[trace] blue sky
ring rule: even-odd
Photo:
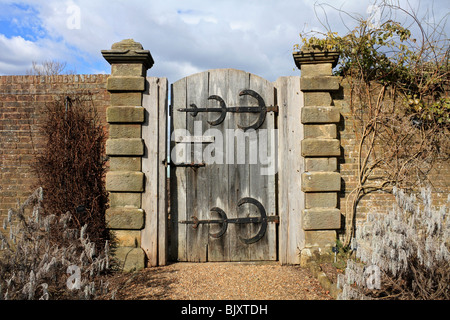
[[[67,62],[67,69],[74,70],[78,73],[110,73],[110,66],[102,57],[100,51],[123,39],[132,38],[151,51],[156,64],[147,74],[152,76],[167,77],[172,82],[193,73],[215,68],[234,68],[254,73],[274,82],[278,76],[298,75],[292,59],[293,45],[299,42],[299,33],[308,30],[325,31],[321,22],[327,21],[334,31],[344,34],[347,27],[351,28],[356,23],[332,8],[328,4],[365,19],[371,16],[370,6],[382,3],[365,0],[213,0],[130,0],[126,1],[112,0],[56,0],[38,1],[34,0],[18,1],[0,0],[0,75],[15,74],[25,74],[33,61],[54,60]],[[406,9],[411,8],[425,14],[427,19],[446,19],[450,10],[449,0],[422,1],[416,0],[402,1],[393,1]]]

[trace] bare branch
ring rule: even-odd
[[[67,63],[54,60],[46,60],[39,63],[35,61],[32,61],[32,67],[27,71],[27,75],[48,76],[66,74],[75,74],[75,72],[71,70],[66,70]]]

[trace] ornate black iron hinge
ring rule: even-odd
[[[279,216],[267,216],[264,206],[257,200],[253,198],[247,197],[240,200],[237,205],[239,207],[245,203],[249,203],[255,205],[258,209],[260,216],[258,217],[253,217],[233,218],[229,219],[226,214],[221,208],[215,207],[209,210],[216,213],[220,216],[220,219],[199,220],[195,215],[190,218],[193,220],[187,220],[179,221],[180,224],[192,224],[193,229],[197,229],[200,224],[222,224],[221,228],[219,232],[212,234],[210,233],[209,235],[214,238],[219,238],[224,235],[227,229],[229,223],[237,224],[260,223],[262,224],[257,234],[253,237],[249,238],[245,238],[239,237],[241,241],[247,244],[251,244],[256,242],[260,240],[264,235],[266,231],[268,222],[279,223]]]
[[[238,96],[249,95],[257,99],[258,103],[257,107],[244,106],[236,107],[227,107],[225,102],[220,96],[216,95],[212,95],[208,97],[208,100],[217,100],[220,104],[220,108],[198,108],[195,104],[191,104],[189,108],[184,108],[176,109],[180,112],[189,112],[194,118],[200,112],[220,112],[221,114],[218,119],[211,121],[207,121],[210,125],[214,126],[218,125],[223,122],[228,112],[237,113],[259,113],[259,116],[256,122],[251,125],[247,126],[241,126],[238,124],[239,128],[245,131],[251,129],[257,130],[264,122],[267,112],[278,112],[278,106],[266,106],[263,98],[256,92],[254,90],[246,89],[247,90],[242,90]]]

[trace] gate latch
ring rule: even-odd
[[[204,167],[207,165],[204,163],[173,163],[172,161],[171,166],[178,167],[191,167],[196,168],[200,167]]]

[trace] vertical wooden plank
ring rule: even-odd
[[[277,90],[277,99],[279,110],[278,120],[279,138],[279,166],[278,175],[280,227],[279,231],[280,235],[279,240],[279,259],[282,264],[298,264],[300,261],[300,251],[304,245],[304,236],[301,219],[301,214],[304,207],[304,196],[301,190],[301,175],[303,171],[303,159],[301,156],[301,141],[303,138],[303,127],[301,124],[301,109],[303,105],[303,97],[300,88],[300,77],[280,77],[275,83]]]
[[[217,207],[223,209],[228,216],[234,208],[230,208],[228,202],[228,193],[230,192],[228,184],[228,169],[229,165],[226,162],[224,149],[225,145],[225,136],[229,123],[229,113],[221,124],[214,126],[207,125],[210,130],[206,130],[206,135],[215,135],[215,145],[210,145],[206,146],[206,150],[215,149],[215,158],[220,158],[219,163],[207,164],[208,176],[208,180],[210,191],[209,208]],[[224,99],[225,103],[229,106],[228,89],[229,84],[228,69],[209,70],[209,95],[216,95]],[[209,236],[208,243],[208,261],[230,261],[230,237],[226,233],[222,237],[216,238]],[[222,225],[218,224],[213,224],[209,226],[209,233],[217,233],[221,229]],[[221,114],[216,112],[212,112],[208,114],[208,119],[212,121],[216,120]],[[209,103],[209,107],[217,107],[220,103],[212,99]],[[216,213],[210,212],[210,219],[220,219]]]
[[[209,218],[209,210],[208,206],[209,198],[209,191],[207,171],[207,167],[190,167],[186,169],[187,182],[188,182],[186,193],[187,201],[187,213],[188,217],[196,216],[200,220],[204,220]],[[208,232],[209,228],[209,224],[201,224],[196,228],[188,227],[187,232],[187,242],[189,247],[188,254],[188,261],[195,261],[202,262],[207,261]],[[208,79],[209,75],[208,71],[188,76],[186,86],[186,97],[187,105],[196,104],[199,108],[205,106],[208,102]],[[202,136],[208,114],[204,112],[200,112],[194,117],[190,114],[186,116],[187,122],[187,129],[191,135]],[[193,162],[198,163],[203,161],[202,156],[203,145],[200,143],[192,143],[193,155]]]
[[[272,156],[275,146],[273,145],[272,136],[274,132],[275,126],[274,116],[273,112],[268,112],[263,124],[257,131],[257,145],[252,147],[257,149],[249,151],[257,153],[257,164],[250,164],[250,192],[251,196],[261,202],[266,211],[267,215],[276,215],[275,200],[275,167],[273,173],[268,171],[265,164],[261,163],[267,160],[274,162]],[[257,242],[249,245],[251,255],[250,260],[276,260],[276,225],[273,223],[268,223],[266,232],[263,238]],[[274,106],[274,88],[273,84],[264,79],[251,74],[250,81],[250,88],[259,94],[264,100],[266,106]],[[253,224],[251,227],[251,236],[256,235],[262,224]],[[258,216],[260,212],[253,206],[251,206],[252,212],[251,216]],[[261,155],[265,148],[267,154]],[[256,116],[255,114],[251,122],[255,121]]]
[[[143,95],[143,105],[146,111],[146,118],[142,128],[142,136],[144,137],[146,146],[144,155],[142,158],[142,171],[145,175],[145,191],[142,198],[142,208],[145,213],[145,227],[141,232],[141,246],[146,253],[149,266],[156,266],[158,263],[158,172],[159,168],[158,163],[158,153],[159,127],[158,123],[159,105],[158,97],[159,85],[158,86],[159,79],[154,77],[147,77],[146,91]]]
[[[168,227],[167,204],[167,175],[165,162],[167,159],[167,132],[168,90],[168,83],[167,78],[161,78],[159,79],[158,120],[158,197],[158,265],[166,265],[168,261]]]
[[[171,209],[170,213],[171,217],[172,227],[171,249],[173,258],[175,258],[179,261],[187,261],[187,229],[191,226],[179,224],[179,221],[188,220],[186,205],[186,195],[187,185],[186,168],[171,166]],[[186,77],[173,84],[171,92],[172,96],[171,100],[172,108],[172,123],[173,129],[171,139],[171,161],[186,162],[186,160],[181,159],[177,159],[176,154],[177,150],[174,141],[174,135],[181,131],[186,130],[186,113],[175,111],[179,108],[186,108]],[[185,158],[188,155],[184,154]]]
[[[301,190],[301,176],[304,169],[304,160],[301,156],[301,143],[296,143],[297,141],[301,142],[303,139],[303,126],[301,123],[301,110],[303,106],[303,94],[300,88],[300,77],[289,77],[287,89],[289,118],[288,128],[292,128],[289,138],[289,145],[290,153],[289,160],[291,171],[288,188],[288,196],[291,202],[290,205],[289,242],[289,263],[296,264],[300,264],[300,251],[304,246],[304,234],[302,226],[302,212],[304,208],[304,194]]]
[[[280,163],[278,171],[278,209],[280,218],[279,233],[278,240],[279,238],[279,248],[278,252],[279,256],[279,260],[281,264],[288,264],[288,248],[287,250],[288,243],[289,209],[289,200],[287,195],[288,189],[285,184],[287,183],[287,173],[288,171],[285,164],[287,161],[286,157],[289,153],[288,144],[288,118],[286,93],[287,77],[281,77],[276,80],[275,84],[277,95],[276,99],[279,111],[278,114],[278,128],[279,132],[278,137],[278,148],[279,163]]]
[[[248,144],[244,140],[245,146],[239,145],[238,136],[240,133],[243,137],[243,132],[238,132],[238,124],[245,125],[248,123],[248,114],[244,113],[227,113],[228,121],[227,127],[230,131],[230,134],[226,153],[231,152],[233,157],[229,154],[229,160],[233,161],[228,166],[228,206],[229,210],[227,213],[230,218],[236,218],[247,217],[249,214],[249,205],[244,205],[238,208],[237,204],[240,199],[251,196],[249,186],[250,176],[248,158]],[[229,80],[229,85],[227,99],[228,106],[232,107],[249,105],[250,100],[248,96],[239,96],[240,91],[249,88],[250,74],[239,70],[229,69],[228,74]],[[230,261],[248,261],[250,255],[249,246],[241,241],[239,237],[248,238],[248,226],[240,224],[229,224],[227,234],[229,238],[230,248]]]

